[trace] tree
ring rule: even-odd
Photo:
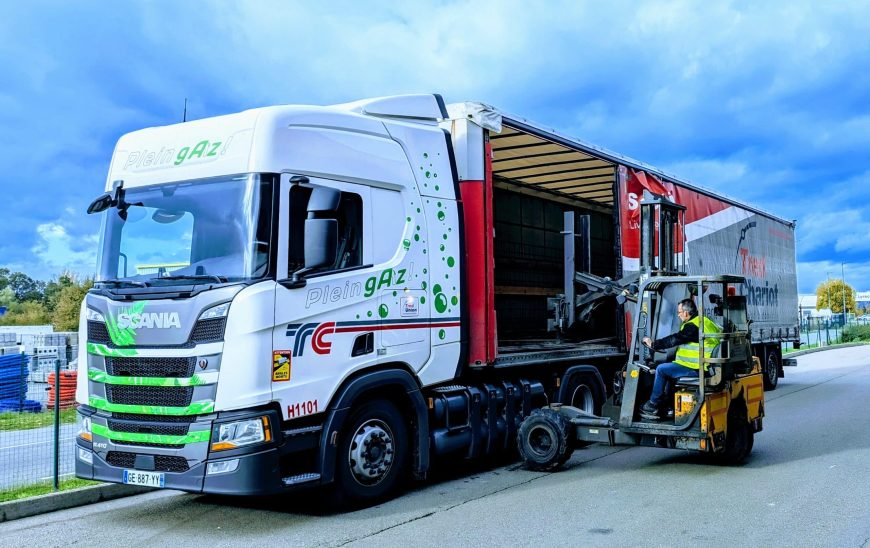
[[[55,331],[73,331],[78,330],[80,309],[81,304],[90,288],[93,287],[93,279],[88,278],[82,281],[75,280],[75,276],[68,276],[70,283],[61,287],[57,295],[56,304],[52,314],[52,321]]]
[[[45,287],[45,282],[34,280],[27,275],[21,272],[12,272],[7,268],[0,268],[0,290],[7,288],[11,288],[15,295],[18,302],[42,300]]]
[[[45,285],[44,294],[44,303],[51,314],[54,312],[57,306],[60,295],[62,289],[69,286],[75,285],[76,276],[73,272],[65,271],[58,276],[58,281],[50,281]]]
[[[6,313],[0,317],[0,325],[44,325],[50,323],[50,317],[44,305],[38,301],[16,302],[10,304]]]
[[[841,279],[833,279],[820,283],[816,290],[817,302],[817,309],[829,308],[834,313],[843,313],[843,296],[845,291],[846,312],[854,312],[856,308],[856,292],[852,287]]]

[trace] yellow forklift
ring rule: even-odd
[[[687,276],[674,249],[682,222],[683,207],[660,196],[645,193],[641,206],[641,270],[635,284],[622,279],[618,300],[623,303],[633,302],[632,327],[627,364],[617,376],[610,396],[598,415],[569,405],[554,404],[533,411],[520,425],[517,438],[519,451],[526,467],[535,470],[553,470],[566,462],[576,448],[595,442],[617,445],[636,445],[691,450],[710,454],[723,463],[741,464],[751,452],[755,433],[761,431],[764,412],[764,388],[760,361],[752,355],[745,297],[737,294],[745,281],[742,277],[725,275],[709,276]],[[700,351],[698,374],[677,379],[672,388],[674,409],[658,421],[641,418],[640,409],[650,394],[656,365],[673,359],[672,355],[651,351],[640,342],[646,336],[656,340],[680,329],[676,314],[678,302],[686,298],[694,299],[700,318],[708,317],[722,332],[704,332],[704,321],[699,322],[700,349],[711,338],[716,343],[709,357]],[[588,286],[589,275],[577,275],[578,281]],[[587,296],[577,302],[590,302]],[[611,281],[609,293],[614,293]]]

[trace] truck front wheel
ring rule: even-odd
[[[402,415],[394,404],[386,400],[379,399],[364,403],[353,411],[342,434],[338,448],[336,478],[341,501],[353,504],[366,504],[377,502],[391,493],[405,473],[409,454],[408,430]]]

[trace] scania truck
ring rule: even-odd
[[[676,237],[655,241],[672,249],[687,275],[734,275],[744,279],[737,291],[746,297],[753,353],[760,358],[765,385],[772,389],[781,375],[781,343],[799,343],[794,223],[683,181],[656,169],[480,103],[445,104],[439,94],[375,98],[336,106],[276,106],[129,133],[117,142],[103,195],[93,201],[88,212],[102,215],[96,282],[82,304],[77,398],[81,424],[76,453],[77,477],[206,493],[260,495],[324,484],[345,501],[368,503],[387,495],[406,477],[424,478],[435,456],[473,458],[513,450],[520,422],[535,409],[558,401],[598,415],[620,395],[632,332],[632,309],[624,300],[638,274],[641,243],[639,206],[646,192],[684,207]]]

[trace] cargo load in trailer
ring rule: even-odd
[[[674,238],[657,238],[694,275],[735,275],[746,281],[731,286],[747,300],[752,350],[760,359],[766,384],[772,388],[781,374],[780,344],[798,341],[793,223],[695,187],[648,167],[475,102],[447,106],[437,94],[373,99],[329,107],[280,106],[133,132],[122,137],[116,146],[103,195],[90,204],[89,213],[102,214],[97,280],[82,306],[77,398],[81,419],[76,468],[79,477],[200,492],[246,495],[280,493],[302,486],[329,485],[345,501],[368,502],[386,496],[407,476],[424,477],[435,454],[470,458],[512,450],[522,419],[541,406],[558,401],[596,415],[619,398],[634,324],[625,297],[637,289],[642,238],[638,208],[645,191],[686,208]]]

